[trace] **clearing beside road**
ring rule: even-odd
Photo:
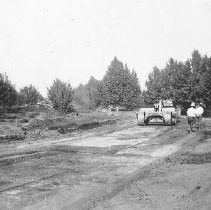
[[[181,122],[175,126],[150,125],[141,127],[137,125],[134,113],[123,113],[128,117],[116,116],[110,116],[105,119],[107,123],[101,123],[89,128],[72,130],[64,129],[64,135],[61,131],[61,127],[57,127],[49,138],[45,125],[42,131],[44,137],[38,135],[34,138],[27,138],[23,140],[4,142],[0,143],[0,209],[211,209],[211,119],[204,119],[203,129],[188,135],[186,118],[182,118]]]

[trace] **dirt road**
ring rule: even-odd
[[[135,120],[131,120],[122,124],[104,126],[66,138],[19,142],[11,145],[1,144],[0,167],[0,209],[211,209],[211,119],[206,119],[202,130],[192,134],[188,134],[185,118],[177,126],[167,127],[158,125],[142,127],[137,126]]]

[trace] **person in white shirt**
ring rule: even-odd
[[[192,107],[188,108],[187,112],[187,116],[189,127],[189,131],[190,133],[195,131],[193,129],[195,122],[196,124],[196,115],[197,115],[195,107],[195,103],[193,102],[192,101],[191,106]]]
[[[201,103],[199,104],[197,104],[196,109],[196,125],[197,129],[201,129],[202,117],[204,110],[201,105],[203,104]]]

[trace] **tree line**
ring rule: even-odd
[[[164,68],[160,69],[155,66],[152,72],[148,75],[148,79],[146,82],[146,90],[142,92],[142,96],[147,104],[156,102],[159,98],[163,99],[167,99],[171,98],[175,104],[177,104],[185,106],[189,105],[191,101],[200,102],[204,103],[208,109],[210,108],[211,100],[211,57],[206,56],[201,56],[198,50],[194,50],[190,59],[188,59],[184,62],[178,61],[172,58],[169,59],[169,61]]]
[[[79,87],[75,89],[75,95],[74,93],[75,102],[80,105],[92,109],[98,107],[108,107],[109,105],[122,107],[132,109],[139,106],[141,102],[141,90],[136,72],[133,70],[131,71],[125,63],[125,65],[115,57],[114,58],[104,76],[102,80],[97,80],[92,76],[86,85],[79,85]]]
[[[44,98],[34,85],[25,86],[18,91],[17,91],[15,87],[8,78],[9,77],[5,74],[0,73],[0,108],[11,108],[12,106],[19,105],[17,106],[24,105],[34,105],[41,101],[45,100]],[[52,103],[54,108],[62,112],[68,112],[72,111],[72,107],[71,104],[73,97],[73,90],[70,84],[62,81],[58,79],[56,79],[48,90],[48,96],[47,100],[50,100]]]
[[[63,112],[70,112],[74,110],[74,107],[79,107],[85,109],[95,109],[98,107],[119,106],[128,109],[133,109],[137,107],[144,106],[155,103],[160,99],[172,99],[175,104],[186,106],[192,101],[203,102],[209,109],[211,102],[211,57],[206,56],[201,56],[197,50],[194,50],[190,59],[183,62],[170,58],[165,67],[160,69],[156,66],[154,67],[152,72],[148,74],[148,79],[146,82],[146,90],[141,91],[139,81],[135,70],[130,70],[127,65],[120,61],[115,57],[111,62],[102,80],[98,80],[93,77],[91,77],[87,84],[84,85],[80,84],[77,88],[73,89],[69,83],[56,79],[51,86],[47,89],[48,93],[48,98],[52,103],[54,108]],[[0,107],[10,107],[14,105],[29,104],[35,104],[40,100],[44,99],[38,90],[32,85],[26,86],[18,91],[16,90],[14,85],[10,82],[6,74],[0,74]]]
[[[122,106],[128,108],[133,108],[137,107],[140,103],[141,99],[141,91],[139,83],[136,72],[133,70],[131,71],[125,63],[125,65],[115,57],[112,61],[102,80],[98,80],[93,77],[92,76],[86,85],[81,84],[76,88],[74,90],[70,84],[60,80],[56,79],[53,83],[47,90],[48,94],[48,98],[52,103],[54,108],[63,112],[71,112],[75,107],[79,107],[87,109],[94,109],[98,107],[106,107],[110,105],[117,106]],[[32,85],[26,86],[17,91],[6,75],[0,74],[0,91],[1,107],[10,107],[14,105],[31,104],[35,104],[39,101],[44,99],[38,90]]]
[[[32,85],[26,86],[20,89],[20,91],[17,91],[15,87],[8,78],[8,77],[5,72],[5,74],[0,73],[0,107],[3,108],[11,107],[14,105],[32,104],[36,104],[39,100],[43,100],[43,97],[37,89]]]

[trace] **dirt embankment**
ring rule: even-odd
[[[126,118],[122,114],[106,112],[99,112],[81,113],[78,115],[74,114],[65,115],[49,110],[44,112],[34,111],[29,112],[17,113],[1,114],[0,121],[1,121],[0,130],[0,143],[5,143],[15,141],[25,140],[30,139],[43,139],[51,137],[56,138],[69,135],[76,131],[82,131],[104,126],[105,125],[111,125],[116,124],[118,120],[122,120]],[[126,114],[127,119],[131,114]]]

